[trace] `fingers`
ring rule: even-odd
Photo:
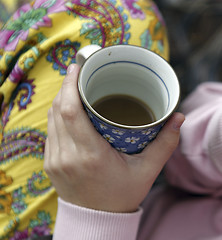
[[[172,117],[169,119],[160,132],[155,140],[145,149],[143,153],[149,156],[153,156],[152,163],[152,167],[158,171],[162,169],[162,168],[166,162],[170,157],[175,150],[179,142],[180,134],[180,128],[182,125],[185,119],[184,115],[180,113],[174,113]]]
[[[47,172],[50,168],[51,172],[55,172],[60,164],[62,159],[66,158],[65,156],[64,158],[64,153],[68,152],[67,150],[70,146],[72,139],[70,139],[70,135],[66,133],[68,131],[62,118],[60,109],[61,107],[62,91],[61,88],[53,101],[52,106],[49,110],[48,113],[48,135],[46,143],[45,152],[45,158],[44,167]],[[67,76],[64,80],[63,84],[67,82]],[[71,66],[72,70],[74,66]],[[77,72],[76,74],[78,74],[78,69]],[[69,81],[70,83],[71,85],[71,81]]]
[[[77,85],[79,70],[80,70],[78,65],[74,64],[71,64],[68,69],[67,74],[63,82],[61,90],[61,102],[60,111],[62,115],[65,119],[72,119],[74,114],[79,110],[77,109],[82,109],[82,106],[78,90]]]
[[[62,119],[61,111],[62,93],[61,89],[55,98],[52,105],[53,105],[52,111],[53,113],[53,118],[55,125],[55,130],[57,134],[59,150],[60,150],[60,155],[62,155],[66,153],[68,147],[72,147],[69,145],[73,142],[71,137],[69,133],[69,130],[66,125],[63,118]]]
[[[88,158],[85,153],[89,152],[90,153],[95,152],[95,149],[97,149],[98,145],[109,145],[95,129],[89,119],[85,111],[84,111],[82,103],[80,99],[77,85],[79,69],[79,65],[71,64],[67,72],[67,75],[64,80],[61,88],[57,95],[53,101],[52,107],[49,111],[48,130],[48,140],[50,160],[48,162],[52,165],[51,169],[55,167],[60,165],[64,166],[68,166],[75,161],[79,161],[73,156],[76,156],[76,151],[78,151],[78,155],[84,155],[86,159]]]
[[[48,112],[48,124],[47,128],[48,130],[48,134],[45,145],[44,160],[44,168],[48,175],[48,170],[52,167],[57,164],[58,148],[58,138],[53,114],[53,110],[51,107]]]
[[[82,106],[77,88],[77,81],[79,69],[78,65],[71,64],[69,67],[61,88],[59,92],[53,101],[53,114],[57,132],[59,145],[61,149],[69,144],[71,135],[69,133],[73,132],[74,129],[77,122],[77,117],[82,110]]]
[[[87,146],[90,146],[89,142],[91,142],[94,146],[95,138],[100,138],[100,136],[95,129],[89,119],[86,113],[83,109],[82,101],[81,102],[77,85],[78,80],[79,66],[72,64],[69,68],[66,78],[64,80],[61,90],[61,94],[60,113],[63,120],[67,128],[75,142],[81,146],[86,146],[86,140],[87,142]]]

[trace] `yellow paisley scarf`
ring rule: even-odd
[[[1,110],[0,181],[0,240],[7,239],[14,240],[25,239],[37,236],[47,235],[53,232],[57,208],[57,195],[43,169],[44,146],[47,133],[47,113],[64,79],[68,65],[75,62],[75,53],[82,47],[89,44],[97,44],[103,47],[118,44],[129,44],[138,45],[150,49],[168,60],[168,45],[165,24],[156,6],[152,1],[144,0],[75,0],[71,1],[49,0],[23,1],[24,5],[17,9],[4,26],[4,22],[21,1],[8,1],[0,1],[0,23],[2,27],[0,34],[0,94],[4,99]]]

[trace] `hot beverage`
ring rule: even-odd
[[[95,102],[92,106],[100,115],[113,122],[125,125],[129,125],[134,126],[143,125],[151,123],[155,121],[155,118],[153,113],[149,106],[148,106],[140,100],[131,96],[125,95],[111,95],[102,98]]]

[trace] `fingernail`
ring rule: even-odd
[[[76,65],[73,64],[69,65],[69,66],[67,70],[68,75],[69,74],[73,72],[75,68],[75,66]]]

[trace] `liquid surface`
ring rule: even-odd
[[[152,111],[149,106],[148,106],[140,100],[136,98],[130,96],[124,95],[111,95],[100,99],[93,104],[92,106],[96,111],[98,113],[102,116],[109,120],[119,124],[135,126],[148,124],[153,122],[155,121],[155,117]]]

